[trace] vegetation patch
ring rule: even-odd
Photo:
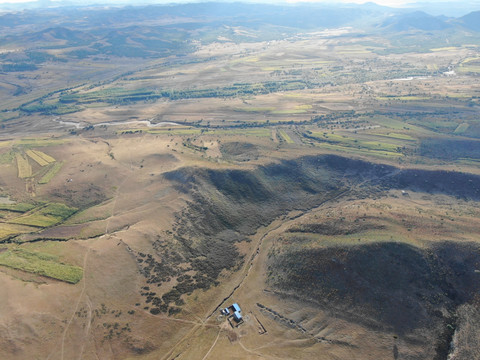
[[[26,154],[33,160],[43,167],[49,164],[49,162],[35,153],[34,151],[30,150],[26,150]]]
[[[104,89],[86,92],[72,92],[61,95],[58,100],[39,101],[20,106],[20,110],[30,113],[39,112],[43,114],[64,114],[79,111],[82,109],[79,105],[87,105],[97,103],[120,104],[127,104],[142,101],[152,101],[163,98],[173,100],[203,98],[211,98],[232,97],[267,94],[282,91],[288,91],[311,88],[311,84],[302,80],[285,80],[281,81],[269,81],[261,83],[236,83],[230,86],[213,88],[197,89],[184,89],[180,90],[172,89],[153,90],[149,89],[135,89],[113,88]]]
[[[25,148],[32,148],[39,147],[52,146],[65,144],[67,141],[62,139],[42,138],[38,137],[40,138],[23,138],[15,141],[15,145],[18,145]]]
[[[315,145],[321,148],[327,150],[337,153],[341,153],[345,156],[355,154],[353,155],[358,155],[381,158],[393,159],[398,158],[403,156],[403,154],[396,152],[383,151],[373,150],[366,149],[358,147],[358,148],[338,144],[334,144],[323,142]]]
[[[426,321],[431,321],[430,326],[437,324],[441,317],[430,317],[426,315],[444,309],[449,309],[453,313],[456,306],[472,300],[479,289],[479,285],[475,275],[476,266],[480,258],[478,245],[472,244],[459,245],[449,242],[424,250],[403,243],[384,242],[364,245],[342,246],[303,249],[283,247],[270,252],[269,267],[269,285],[304,300],[359,314],[358,321],[363,323],[369,317],[375,318],[378,323],[386,327],[392,327],[397,334],[409,333],[420,326],[424,326]],[[393,290],[396,296],[391,296]]]
[[[447,160],[456,160],[465,158],[470,159],[480,159],[480,141],[476,140],[460,139],[432,138],[428,138],[421,141],[419,151],[420,155],[433,158]]]
[[[12,150],[10,150],[0,154],[0,164],[8,164],[12,163],[15,158],[15,152]]]
[[[82,279],[83,273],[83,269],[79,267],[61,263],[57,256],[38,252],[32,252],[19,248],[12,249],[9,249],[0,253],[0,265],[6,266],[15,269],[55,279],[74,284],[78,283]]]
[[[55,162],[49,169],[40,179],[38,182],[40,183],[38,184],[46,184],[59,172],[63,165],[63,162]]]
[[[23,216],[18,217],[9,221],[9,223],[25,225],[29,226],[42,227],[49,227],[57,224],[63,222],[67,218],[77,211],[77,209],[69,207],[63,204],[57,203],[52,203],[42,207],[38,209],[33,212]]]
[[[386,142],[372,141],[364,139],[359,139],[351,137],[346,135],[342,135],[334,133],[318,132],[309,132],[306,134],[304,134],[305,137],[313,139],[335,145],[339,145],[345,147],[356,148],[369,151],[384,152],[390,154],[400,153],[403,150],[396,144]]]
[[[76,112],[81,110],[81,108],[77,106],[72,105],[68,105],[60,103],[47,103],[41,102],[39,103],[22,106],[19,109],[24,112],[29,113],[39,113],[47,115],[62,115]]]
[[[300,114],[305,113],[308,111],[305,109],[300,108],[296,108],[294,109],[278,110],[272,111],[272,114],[279,115],[283,115]]]
[[[454,134],[458,134],[459,135],[463,134],[469,129],[470,125],[471,124],[465,123],[461,123],[463,124],[457,125],[459,126],[455,129]]]
[[[35,208],[36,206],[32,204],[26,203],[6,204],[0,203],[0,210],[4,210],[8,211],[17,212],[23,213],[31,210]]]
[[[31,231],[36,231],[36,229],[30,227],[19,225],[4,223],[0,223],[0,240],[4,240],[15,236],[24,233],[33,232]]]
[[[368,223],[349,222],[343,219],[332,219],[331,221],[322,223],[308,223],[295,225],[291,227],[286,231],[296,233],[310,233],[330,236],[341,235],[349,235],[370,230],[380,230],[385,229],[385,225],[380,225]]]
[[[52,216],[44,214],[38,212],[24,216],[13,219],[9,221],[11,223],[31,226],[40,227],[48,227],[57,224],[61,221],[59,218]]]
[[[142,89],[134,90],[129,90],[121,88],[110,88],[95,91],[85,92],[80,92],[63,95],[59,98],[61,103],[70,103],[83,104],[97,102],[115,103],[128,101],[145,100],[153,96],[158,97],[153,90]]]
[[[27,159],[20,154],[21,153],[16,153],[15,157],[16,157],[17,168],[18,172],[18,177],[21,178],[27,178],[32,176],[32,169],[30,164]]]
[[[37,156],[41,158],[45,161],[49,163],[55,162],[56,161],[55,158],[54,158],[43,152],[38,150],[32,150]]]
[[[233,160],[238,161],[247,161],[257,159],[259,155],[258,147],[250,143],[242,142],[228,142],[220,144],[220,150],[224,158]]]
[[[233,110],[239,112],[256,113],[270,113],[276,109],[273,107],[246,107],[244,108],[236,108]]]
[[[469,58],[462,62],[458,68],[458,72],[476,74],[480,73],[480,59],[478,58]]]
[[[395,133],[386,133],[384,134],[380,133],[376,133],[371,135],[375,135],[389,138],[403,140],[411,141],[415,141],[417,139],[407,134]]]
[[[283,130],[280,130],[278,131],[282,139],[286,142],[290,144],[294,143],[294,142],[287,133]]]
[[[379,100],[390,100],[409,101],[417,101],[428,100],[432,99],[430,97],[414,95],[409,95],[407,96],[380,96],[376,98]]]

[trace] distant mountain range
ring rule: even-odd
[[[0,17],[0,27],[5,29],[26,24],[35,24],[50,23],[54,14],[60,15],[63,19],[62,26],[80,26],[95,27],[116,26],[134,21],[157,21],[170,17],[171,22],[189,22],[228,21],[233,25],[259,26],[266,24],[294,28],[325,28],[352,25],[363,27],[374,26],[382,28],[387,28],[397,31],[405,31],[413,28],[424,30],[442,30],[453,26],[460,25],[475,31],[479,30],[478,12],[471,12],[454,21],[449,12],[442,16],[432,15],[424,11],[414,10],[410,8],[398,9],[381,6],[374,3],[367,3],[362,5],[348,4],[309,4],[305,3],[296,5],[288,4],[280,5],[243,3],[215,2],[140,6],[112,7],[106,8],[101,6],[89,7],[67,6],[59,7],[58,2],[42,1],[29,3],[38,6],[56,4],[56,7],[46,7],[39,9],[5,14]],[[480,10],[480,4],[474,10]],[[0,4],[4,8],[7,4]],[[64,2],[68,4],[73,2]]]
[[[383,22],[380,27],[391,30],[397,31],[420,30],[430,31],[443,30],[455,27],[477,32],[480,32],[480,11],[476,11],[459,18],[450,18],[443,16],[433,16],[421,11],[417,11],[393,16]]]
[[[420,11],[415,12],[392,16],[382,23],[380,27],[395,31],[406,31],[414,29],[421,30],[429,31],[436,30],[443,30],[451,26],[448,22],[441,19],[441,18],[432,16],[424,12]]]
[[[480,32],[480,11],[476,11],[468,14],[458,19],[458,23],[462,25],[466,28],[471,30]]]
[[[445,40],[442,32],[470,34],[469,44],[480,43],[480,11],[475,11],[461,17],[434,16],[423,11],[390,8],[371,3],[361,5],[347,4],[289,4],[279,5],[215,2],[205,3],[113,7],[85,6],[81,7],[71,6],[26,10],[18,12],[7,12],[0,16],[0,46],[13,45],[32,50],[66,49],[63,56],[86,57],[99,55],[137,57],[152,57],[188,54],[192,49],[192,40],[208,43],[215,41],[266,41],[283,38],[302,32],[344,27],[350,27],[364,34],[376,34],[398,36],[406,32],[427,32]],[[13,55],[3,54],[1,58],[8,62]],[[40,58],[36,53],[35,58],[38,62]]]
[[[122,6],[131,5],[135,6],[185,4],[192,3],[200,3],[202,2],[191,0],[177,0],[173,1],[165,0],[140,0],[136,1],[132,0],[35,0],[24,2],[19,2],[12,0],[9,4],[8,0],[4,3],[0,3],[0,10],[16,10],[60,7],[97,6]],[[459,17],[463,16],[473,11],[480,9],[480,0],[471,0],[463,2],[454,1],[423,2],[407,3],[404,7],[408,12],[419,11],[423,11],[434,16],[445,15],[443,16]],[[241,2],[252,4],[279,5],[283,5],[292,6],[288,1],[264,0],[244,0]],[[342,7],[347,6],[359,6],[355,4],[349,4],[345,1],[337,4]],[[363,5],[369,7],[381,7],[374,2],[370,2]],[[329,1],[318,4],[318,6],[325,6]],[[335,3],[330,0],[330,5]]]

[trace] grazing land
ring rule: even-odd
[[[479,12],[450,18],[368,4],[345,6],[200,3],[163,6],[60,7],[0,13],[0,289],[0,359],[9,359],[337,359],[479,359],[480,289],[480,153]],[[219,311],[238,302],[243,320],[228,318]]]

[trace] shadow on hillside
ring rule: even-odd
[[[363,245],[287,251],[271,258],[269,268],[274,275],[269,281],[272,286],[288,293],[294,293],[301,298],[323,305],[345,310],[347,315],[355,313],[366,318],[372,318],[398,334],[410,333],[415,329],[431,326],[441,320],[446,312],[453,314],[458,306],[472,301],[480,289],[480,275],[476,271],[480,266],[480,245],[471,243],[463,244],[444,242],[426,250],[417,248],[404,243],[386,242]]]

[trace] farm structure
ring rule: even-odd
[[[221,310],[221,313],[227,317],[231,326],[236,327],[242,323],[243,323],[243,319],[242,312],[240,306],[236,303],[235,303],[230,306]],[[233,320],[235,322],[232,322],[232,318]]]

